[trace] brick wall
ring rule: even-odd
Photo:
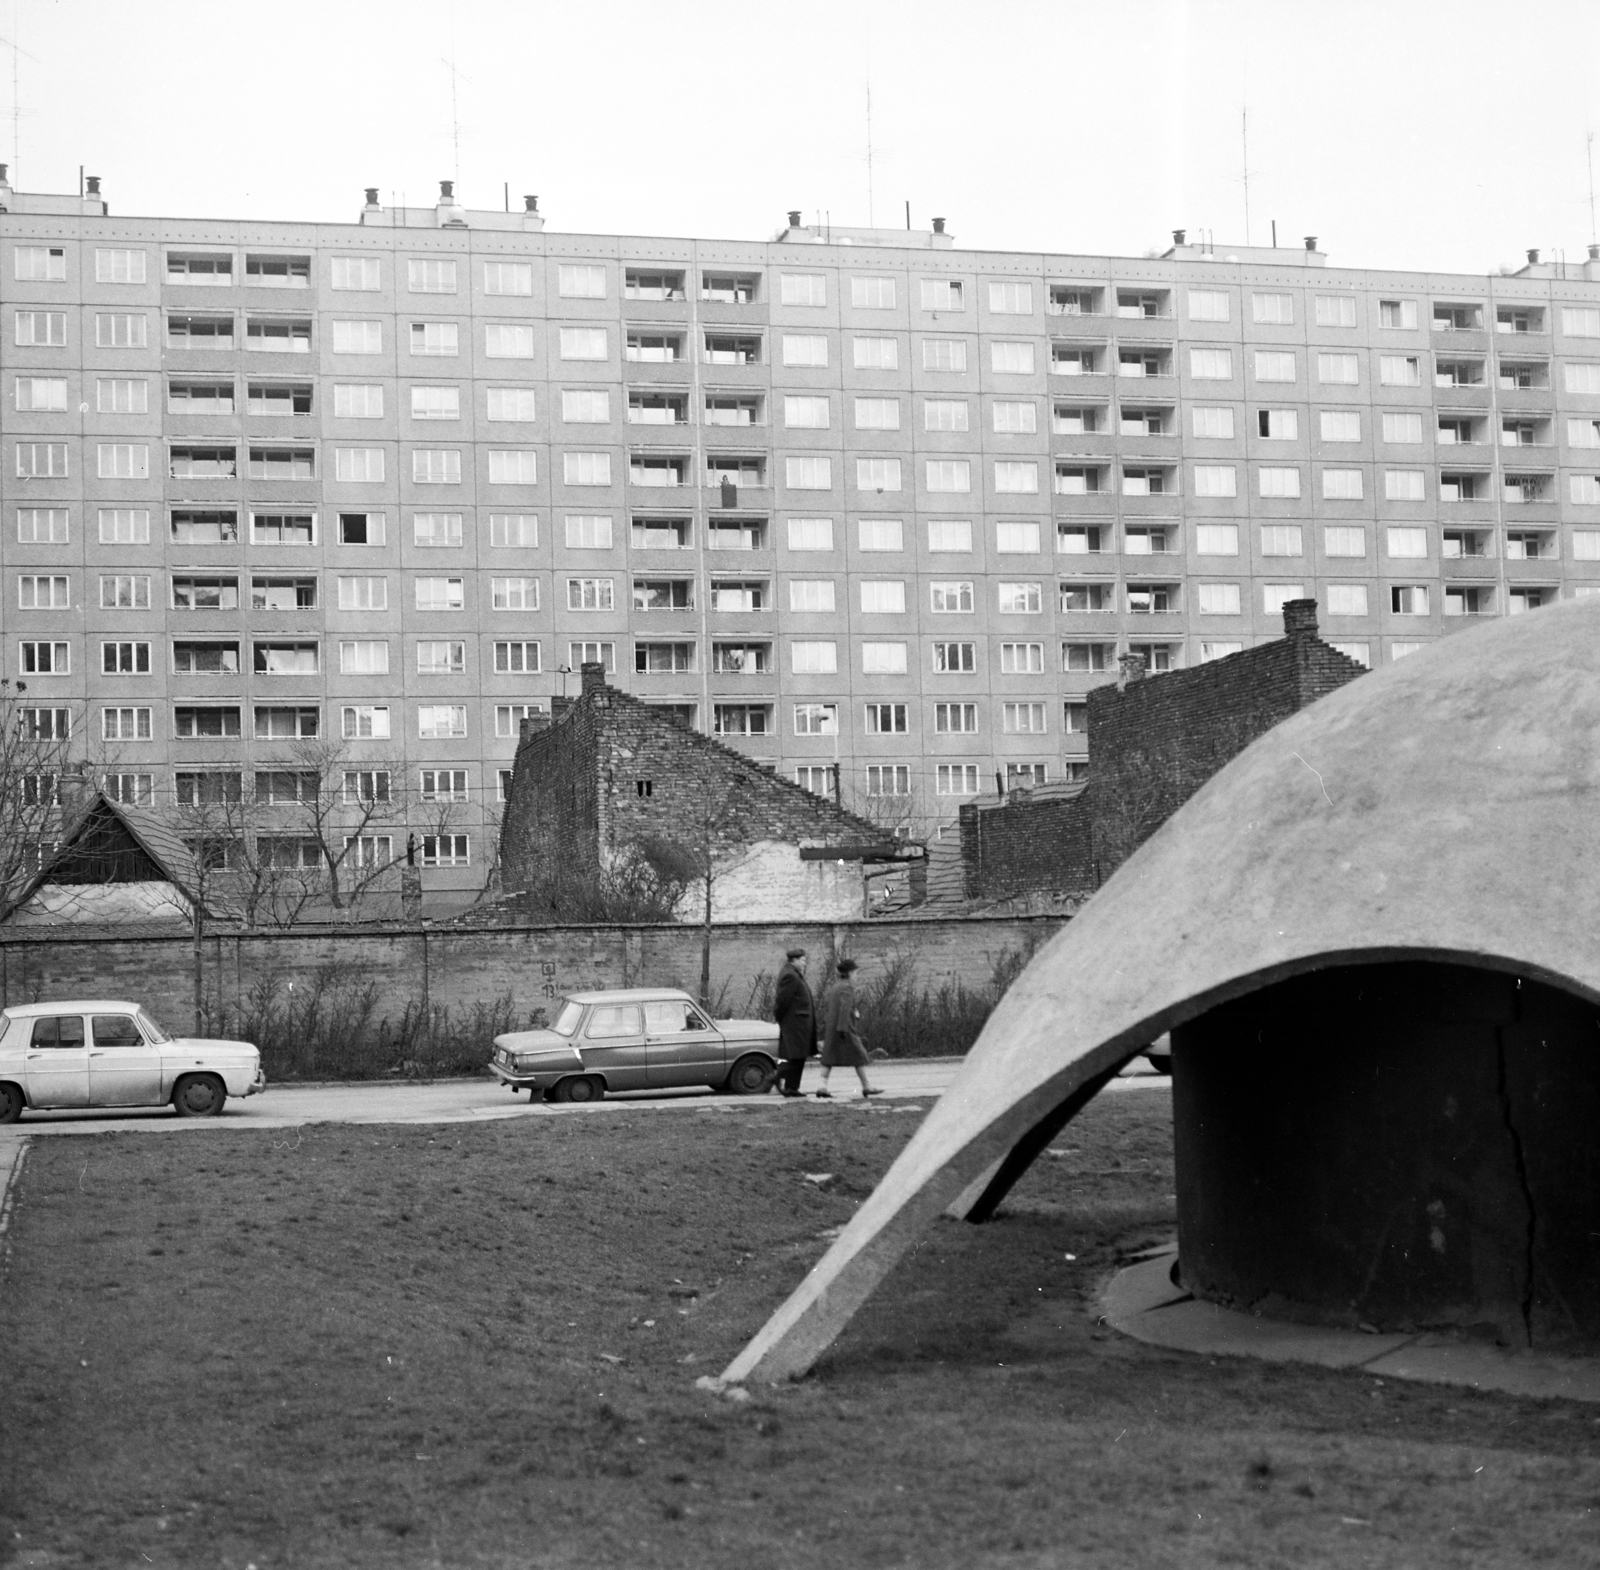
[[[1077,895],[1094,889],[1208,779],[1258,737],[1300,709],[1363,673],[1365,668],[1318,638],[1315,600],[1285,604],[1285,638],[1189,669],[1143,678],[1141,661],[1120,680],[1089,692],[1090,782],[1081,795],[1051,799],[1018,792],[1004,805],[962,807],[962,844],[969,898],[994,898],[1034,890]]]
[[[584,667],[584,694],[544,727],[531,724],[518,749],[502,834],[503,880],[508,891],[537,886],[543,870],[558,862],[596,878],[637,845],[661,842],[677,846],[698,862],[709,841],[718,873],[713,892],[717,919],[779,919],[799,910],[838,920],[863,914],[864,890],[861,862],[801,862],[798,847],[882,844],[887,832],[777,775],[733,750],[606,684],[597,667]]]
[[[208,1031],[227,1030],[247,1008],[252,989],[318,985],[334,970],[380,985],[383,1014],[393,1020],[412,1002],[464,1011],[508,994],[525,1010],[565,991],[633,985],[673,985],[698,992],[701,934],[692,927],[665,924],[627,927],[514,927],[483,930],[417,929],[376,932],[229,932],[204,939],[202,966]],[[859,960],[864,979],[909,956],[920,984],[983,987],[1004,955],[1025,950],[1060,928],[1061,917],[966,918],[743,924],[716,928],[712,951],[712,997],[741,1010],[763,978],[774,978],[787,946],[807,946],[815,975],[827,975],[833,956],[848,953]],[[194,1027],[195,963],[189,936],[121,940],[14,931],[0,936],[0,1006],[53,998],[127,998],[143,1003],[170,1028],[184,1033]]]

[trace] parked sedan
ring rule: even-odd
[[[266,1088],[257,1047],[247,1042],[170,1036],[138,1003],[93,1000],[29,1004],[0,1010],[0,1123],[14,1122],[25,1109],[61,1109],[172,1105],[181,1116],[204,1117],[219,1113],[229,1095],[248,1096]]]
[[[662,988],[573,993],[562,999],[555,1019],[550,1027],[496,1036],[489,1070],[501,1083],[558,1101],[595,1101],[607,1092],[704,1086],[739,1094],[758,1094],[770,1089],[777,1067],[778,1025],[754,1020],[712,1020],[685,991]]]

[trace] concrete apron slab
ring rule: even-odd
[[[1374,1334],[1267,1319],[1196,1300],[1171,1279],[1178,1252],[1172,1245],[1118,1272],[1101,1296],[1100,1311],[1106,1323],[1137,1340],[1179,1351],[1309,1363],[1329,1368],[1350,1368],[1381,1377],[1457,1385],[1524,1396],[1600,1402],[1600,1359],[1566,1357],[1532,1350],[1513,1351],[1433,1334]]]
[[[5,1247],[5,1235],[9,1227],[15,1195],[15,1186],[28,1146],[27,1137],[9,1132],[0,1137],[0,1251]]]

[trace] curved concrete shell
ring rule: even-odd
[[[1200,790],[1123,866],[1025,971],[993,1014],[950,1089],[823,1259],[725,1372],[724,1378],[778,1380],[807,1371],[895,1262],[947,1207],[980,1219],[1058,1129],[1147,1041],[1223,1001],[1336,961],[1433,958],[1516,972],[1600,1003],[1600,598],[1563,603],[1454,636],[1340,689],[1260,738]]]

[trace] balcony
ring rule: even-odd
[[[1048,315],[1070,317],[1094,317],[1104,314],[1104,291],[1100,288],[1078,285],[1050,284],[1048,288],[1045,308]]]

